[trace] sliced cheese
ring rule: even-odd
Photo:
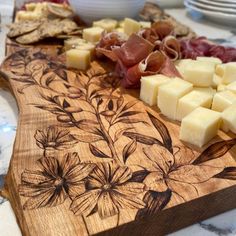
[[[213,111],[209,109],[201,107],[198,107],[192,112],[183,119],[181,124],[180,133],[180,139],[185,142],[192,144],[198,147],[201,147],[211,140],[212,138],[216,136],[221,124],[221,115],[219,112]]]
[[[89,27],[91,28],[87,28],[83,30],[83,39],[84,39],[89,42],[94,43],[98,42],[101,38],[101,35],[104,30],[103,28],[99,27]]]
[[[141,27],[140,23],[134,20],[129,18],[125,18],[124,23],[124,33],[128,35],[130,35],[134,33],[137,33],[140,29]]]
[[[188,93],[193,89],[193,85],[190,83],[179,78],[175,78],[170,81],[170,82],[163,85],[159,87],[158,96],[158,106],[162,113],[169,118],[174,120],[176,119],[176,115],[178,102],[179,99]]]
[[[198,107],[200,107],[211,108],[213,96],[213,93],[209,93],[193,90],[191,92],[179,99],[177,110],[176,119],[180,121]]]
[[[215,68],[214,64],[201,61],[189,61],[185,67],[184,72],[184,79],[187,81],[191,82],[194,86],[203,87],[208,87],[212,85],[213,81],[213,76],[215,72]]]
[[[212,108],[213,110],[221,112],[223,111],[230,106],[235,102],[236,102],[236,95],[230,91],[226,91],[219,92],[215,94],[213,99]]]
[[[140,95],[140,99],[146,103],[151,106],[156,105],[157,103],[158,90],[160,86],[170,81],[171,81],[171,79],[163,75],[154,75],[150,76],[145,76],[141,78],[141,84]]]
[[[236,103],[233,104],[222,112],[222,123],[221,128],[226,132],[230,131],[236,134]]]
[[[66,65],[68,68],[72,68],[80,70],[86,70],[90,65],[90,60],[91,60],[90,56],[90,52],[87,50],[69,49],[71,50],[66,51]]]

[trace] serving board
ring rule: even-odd
[[[21,47],[9,41],[7,49],[8,55],[1,67],[1,78],[10,85],[19,106],[19,120],[13,154],[3,193],[11,202],[23,235],[28,236],[43,235],[47,236],[128,235],[163,235],[236,207],[236,137],[230,133],[226,135],[222,132],[210,143],[200,150],[182,143],[179,139],[179,124],[165,119],[155,107],[148,107],[138,99],[139,91],[122,89],[119,85],[120,80],[113,75],[113,66],[107,62],[94,61],[86,72],[67,70],[60,55],[61,47],[56,45],[28,47]]]

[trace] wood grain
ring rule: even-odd
[[[94,62],[87,72],[67,70],[64,65],[59,46],[46,46],[22,48],[8,42],[9,55],[1,66],[1,73],[10,85],[16,98],[20,112],[14,149],[5,187],[21,228],[23,235],[71,235],[163,235],[230,209],[236,207],[235,197],[236,191],[236,137],[232,134],[221,133],[200,151],[179,141],[179,124],[170,122],[162,116],[156,108],[147,106],[138,100],[138,90],[124,90],[119,85],[120,80],[111,73],[113,69],[109,64],[105,66],[100,62]]]

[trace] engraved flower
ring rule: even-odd
[[[71,205],[71,210],[76,214],[84,214],[87,216],[93,213],[97,212],[102,219],[115,215],[119,213],[120,209],[140,209],[145,207],[145,203],[137,196],[144,192],[144,183],[130,182],[132,176],[132,172],[128,167],[124,166],[118,166],[113,163],[98,163],[90,175],[86,183],[86,189],[85,193],[78,195],[73,201]]]
[[[21,178],[21,183],[19,186],[19,191],[20,195],[29,198],[24,205],[24,209],[33,209],[47,206],[48,207],[56,206],[62,204],[68,196],[72,199],[85,191],[84,180],[94,168],[94,164],[89,164],[81,163],[76,152],[71,154],[66,154],[63,159],[60,163],[56,158],[50,158],[44,157],[37,161],[37,170],[26,170],[22,173]]]
[[[76,144],[77,142],[73,135],[72,136],[68,130],[60,130],[56,127],[54,126],[50,126],[50,127],[44,130],[37,130],[34,137],[35,137],[37,146],[40,148],[45,149],[51,148],[56,149],[63,149],[67,148],[72,145]]]
[[[197,164],[192,164],[195,158],[194,153],[189,149],[185,147],[174,148],[174,154],[171,154],[166,148],[156,145],[151,146],[153,147],[144,148],[143,150],[148,159],[151,161],[151,167],[147,170],[150,172],[145,179],[144,182],[149,190],[153,191],[162,192],[166,192],[169,188],[172,192],[172,197],[181,202],[190,200],[199,195],[196,183],[197,185],[207,181],[217,174],[223,170],[223,168],[211,166],[206,164],[207,163],[196,165]]]

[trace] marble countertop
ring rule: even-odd
[[[4,177],[7,172],[11,156],[16,131],[17,127],[18,111],[16,103],[12,95],[0,87],[0,187],[3,187]],[[201,222],[181,230],[170,235],[173,236],[208,236],[217,235],[221,236],[228,235],[226,236],[236,235],[236,209]],[[194,16],[190,17],[190,16],[185,9],[170,9],[166,11],[175,17],[180,21],[190,26],[197,34],[206,36],[212,39],[216,39],[226,44],[233,45],[236,43],[236,37],[233,30],[225,26],[221,26],[211,23],[204,19],[197,19],[197,21],[193,20]],[[14,213],[8,201],[0,197],[0,236],[20,236],[21,233],[17,224]],[[10,13],[8,16],[5,12],[11,12],[11,1],[5,0],[1,0],[0,7],[1,20],[0,37],[0,63],[3,59],[4,53],[4,42],[5,34],[7,29],[4,25],[10,21]],[[8,11],[4,10],[8,9]]]

